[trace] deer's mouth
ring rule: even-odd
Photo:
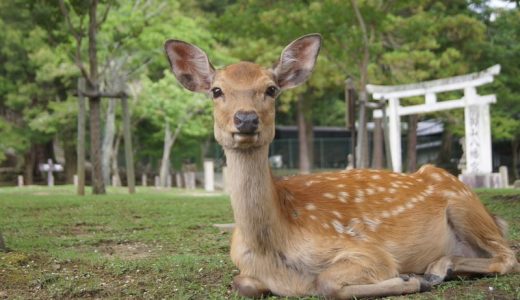
[[[259,133],[257,132],[254,132],[250,133],[232,133],[233,140],[237,143],[241,144],[245,143],[249,144],[250,143],[254,143],[258,141]]]

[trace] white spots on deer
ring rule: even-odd
[[[351,219],[348,225],[344,226],[340,221],[336,219],[332,220],[331,224],[337,233],[342,234],[347,234],[347,235],[361,239],[364,239],[364,237],[359,230],[359,228],[356,228],[358,224],[362,223],[361,222],[358,218],[355,218]],[[375,220],[370,220],[373,221]]]
[[[332,220],[331,224],[336,231],[337,232],[341,234],[344,232],[344,227],[341,223],[341,222],[335,219],[333,220]]]
[[[376,188],[378,192],[382,193],[386,191],[386,188],[382,186],[380,186]]]
[[[342,217],[342,214],[337,211],[332,211],[332,214],[339,219],[342,219],[343,215]]]
[[[328,193],[324,193],[323,196],[324,198],[331,199],[335,199],[335,198],[334,194],[330,193],[326,192]]]
[[[442,181],[443,179],[441,175],[442,174],[440,174],[436,172],[433,172],[429,174],[429,177],[438,182]]]
[[[405,207],[401,205],[399,206],[398,206],[394,209],[392,211],[392,216],[396,216],[401,213],[405,211]]]
[[[390,203],[394,201],[394,199],[390,197],[386,197],[382,200],[388,203]]]
[[[304,207],[309,211],[311,211],[316,210],[316,206],[314,204],[310,203],[309,203]]]
[[[366,190],[365,188],[365,193],[368,195],[373,195],[375,192],[375,190],[371,188],[367,188]]]
[[[406,208],[410,209],[414,207],[414,204],[411,202],[406,203]]]
[[[318,218],[314,215],[310,215],[310,217],[309,215],[310,219],[315,220]]]
[[[377,174],[375,174],[370,177],[372,178],[370,179],[377,180],[381,179],[381,175]]]
[[[326,229],[329,229],[330,227],[328,223],[322,223],[322,227]]]
[[[339,179],[336,177],[325,177],[326,180],[334,181]]]
[[[364,197],[365,195],[363,190],[357,190],[356,193],[356,197],[354,198],[354,202],[359,203],[363,202],[364,201]]]
[[[380,224],[381,224],[381,221],[379,219],[375,218],[370,218],[366,216],[363,216],[363,221],[368,227],[371,231],[375,232]]]
[[[337,188],[344,188],[347,186],[344,184],[339,184],[338,183]]]
[[[309,187],[310,186],[317,183],[320,183],[320,181],[314,180],[309,180],[305,182],[305,186]]]
[[[342,191],[338,193],[338,198],[340,202],[346,203],[349,195],[348,192]]]
[[[392,182],[390,185],[394,188],[400,188],[405,186],[405,182],[404,184],[403,182],[398,180],[399,181]]]
[[[357,237],[362,238],[361,234],[357,229],[356,231],[356,226],[362,222],[357,218],[354,218],[350,220],[349,224],[345,227],[343,228],[343,232],[353,237]]]
[[[393,194],[397,192],[398,191],[394,188],[389,188],[388,191],[388,193]]]
[[[386,210],[381,212],[381,217],[384,218],[388,218],[392,215],[387,211]]]

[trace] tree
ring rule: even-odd
[[[163,151],[159,173],[161,186],[167,186],[167,179],[170,174],[170,156],[173,147],[182,134],[194,137],[206,137],[211,131],[210,107],[211,101],[203,96],[189,92],[179,86],[177,82],[169,70],[168,70],[163,78],[155,83],[148,80],[143,80],[143,90],[140,97],[143,99],[139,104],[143,114],[158,126],[162,127],[164,139],[163,146]]]
[[[497,94],[497,103],[493,105],[491,110],[492,120],[492,134],[494,140],[510,141],[511,145],[512,161],[512,170],[513,178],[517,179],[520,178],[519,170],[520,166],[520,107],[517,100],[520,99],[520,83],[518,79],[520,72],[520,62],[518,59],[518,53],[520,53],[520,8],[517,3],[516,9],[506,10],[493,10],[496,17],[493,21],[487,19],[488,24],[487,31],[488,43],[485,48],[484,54],[479,64],[481,68],[486,67],[489,62],[498,63],[501,65],[501,74],[497,77],[495,82],[487,89]]]
[[[98,64],[97,45],[97,41],[96,36],[99,29],[106,18],[110,9],[110,4],[105,5],[104,11],[102,17],[98,20],[98,0],[90,0],[87,7],[75,7],[66,5],[64,0],[59,0],[60,8],[67,24],[69,31],[75,39],[76,46],[75,55],[75,61],[76,65],[87,82],[87,91],[85,91],[89,98],[90,116],[90,144],[92,167],[92,182],[94,194],[106,194],[105,185],[103,179],[101,161],[101,99]],[[88,25],[87,29],[88,35],[88,60],[89,64],[88,69],[85,67],[82,52],[82,43],[85,35],[83,27],[83,19],[88,12]],[[79,25],[76,27],[72,24],[71,9],[79,16]]]
[[[43,163],[49,158],[54,156],[53,149],[53,144],[67,140],[70,126],[65,126],[61,138],[54,140],[54,135],[44,127],[34,126],[35,120],[44,118],[48,120],[52,119],[48,105],[52,103],[62,103],[67,97],[65,92],[69,84],[69,78],[75,74],[59,46],[64,37],[54,28],[59,27],[60,21],[56,14],[58,10],[44,1],[33,2],[19,1],[0,2],[0,29],[6,35],[0,42],[0,60],[4,63],[0,64],[0,112],[2,135],[1,148],[10,149],[11,154],[17,155],[19,164],[24,167],[25,179],[26,184],[32,184],[34,175],[40,174],[37,169],[38,163]],[[64,142],[65,156],[71,153],[70,149]],[[70,170],[70,163],[66,163],[65,167],[66,171]]]

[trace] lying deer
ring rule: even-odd
[[[225,152],[229,170],[231,202],[236,223],[231,246],[231,259],[241,271],[233,280],[233,288],[242,296],[255,297],[270,293],[286,296],[320,295],[338,299],[405,294],[424,291],[448,277],[460,274],[504,274],[520,271],[515,255],[505,238],[506,222],[491,215],[471,190],[448,172],[430,165],[424,166],[415,174],[403,174],[380,170],[356,170],[296,176],[277,181],[272,176],[268,161],[268,152],[275,133],[275,102],[281,91],[298,86],[307,80],[315,64],[321,43],[320,34],[310,34],[295,40],[284,49],[279,60],[273,68],[264,68],[251,62],[240,62],[216,71],[202,49],[180,40],[167,40],[165,49],[174,74],[180,83],[189,90],[209,94],[214,100],[214,136]]]

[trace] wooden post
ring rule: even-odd
[[[154,184],[155,188],[160,188],[160,180],[159,176],[155,176],[154,180]]]
[[[77,185],[77,195],[85,195],[85,125],[85,118],[86,112],[85,103],[85,99],[82,93],[86,89],[85,78],[78,78],[78,115],[77,154],[77,172],[78,176]]]
[[[18,184],[17,182],[18,187],[23,187],[24,185],[24,179],[22,175],[18,175],[17,180]]]
[[[134,169],[132,148],[130,126],[130,118],[128,106],[128,101],[126,93],[121,99],[122,103],[123,113],[124,131],[125,151],[126,164],[127,176],[128,187],[131,194],[135,193],[135,176]]]
[[[146,174],[142,174],[142,178],[141,179],[143,188],[144,187],[148,186],[147,185],[147,176]]]
[[[75,174],[73,177],[73,184],[77,189],[78,185],[78,175]]]

